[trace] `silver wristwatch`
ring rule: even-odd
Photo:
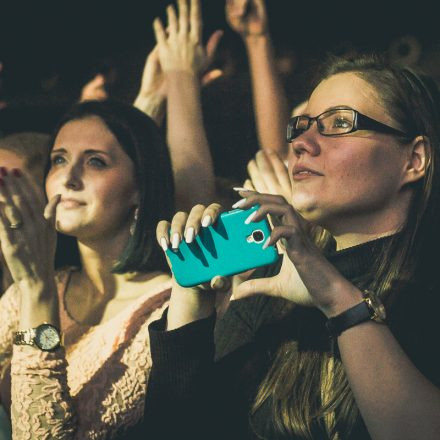
[[[36,347],[44,351],[53,351],[62,346],[62,334],[56,327],[50,324],[44,323],[37,327],[22,331],[14,332],[13,339],[13,343],[17,345],[28,345]]]

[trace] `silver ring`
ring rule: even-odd
[[[15,223],[11,223],[9,226],[9,228],[13,230],[20,229],[22,227],[23,223],[24,222],[19,221]]]

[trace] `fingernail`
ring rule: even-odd
[[[16,177],[21,177],[22,174],[19,169],[14,168],[12,171],[12,174]]]
[[[7,170],[5,167],[0,167],[0,172],[3,177],[4,177],[8,175]]]
[[[223,277],[219,276],[215,276],[212,280],[212,287],[215,289],[222,289],[225,285],[225,280]]]
[[[210,224],[211,226],[212,220],[211,216],[207,215],[203,218],[202,222],[202,226],[204,227],[208,227]]]
[[[232,205],[232,209],[233,208],[235,209],[240,207],[243,206],[246,202],[246,198],[243,198]]]
[[[230,301],[234,301],[236,299],[234,294],[233,293],[230,297]]]
[[[174,249],[178,249],[180,241],[180,237],[179,233],[175,232],[172,238],[172,248]]]
[[[242,191],[248,191],[246,188],[242,187],[233,187],[234,192],[235,191],[239,191],[237,192]]]
[[[258,211],[255,211],[251,213],[246,219],[244,223],[247,224],[248,224],[252,221],[255,216],[257,212]]]
[[[264,243],[262,247],[262,249],[266,249],[268,247],[270,240],[270,236]]]
[[[192,227],[191,227],[187,229],[185,233],[185,240],[188,244],[192,242],[194,238],[195,229]]]
[[[165,238],[163,236],[160,240],[160,243],[162,248],[164,252],[168,250],[168,244]]]

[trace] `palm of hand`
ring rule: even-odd
[[[157,47],[152,52],[147,59],[142,79],[142,93],[147,95],[152,93],[164,96],[166,96],[167,91],[166,88],[166,84],[163,72],[159,61]]]
[[[271,281],[272,295],[284,298],[298,305],[309,306],[313,306],[314,304],[312,299],[306,287],[302,281],[294,265],[287,255],[284,253],[282,265],[279,274],[272,278]]]

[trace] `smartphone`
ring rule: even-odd
[[[173,273],[177,282],[182,286],[187,287],[193,286],[210,281],[215,276],[229,276],[276,262],[279,256],[275,246],[270,246],[265,249],[262,248],[264,243],[270,235],[271,230],[267,218],[257,222],[245,223],[246,218],[253,212],[259,209],[259,204],[247,210],[236,209],[228,212],[222,213],[214,224],[206,228],[202,227],[193,242],[188,244],[183,240],[177,250],[168,249],[166,253],[170,261]]]

